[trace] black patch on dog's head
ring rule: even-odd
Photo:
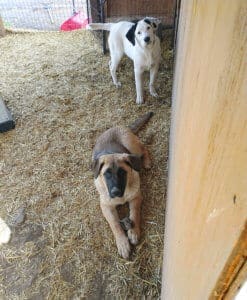
[[[155,29],[157,28],[157,25],[154,21],[152,24]]]
[[[127,39],[133,44],[134,47],[135,43],[135,32],[137,24],[137,23],[133,25],[129,30],[126,35]]]
[[[151,21],[148,19],[144,19],[144,23],[145,22],[150,25],[151,25]]]
[[[157,24],[155,22],[151,22],[150,20],[146,18],[145,20],[144,18],[144,22],[145,22],[150,25],[155,29],[157,29]]]

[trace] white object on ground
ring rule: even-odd
[[[11,235],[11,231],[7,224],[6,224],[2,218],[0,218],[0,245],[4,244],[9,242]]]

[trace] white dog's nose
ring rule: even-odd
[[[144,40],[146,43],[150,42],[150,37],[148,36],[144,38]]]

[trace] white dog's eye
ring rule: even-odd
[[[150,26],[148,26],[147,29],[148,31],[150,28]]]
[[[138,33],[139,34],[141,34],[140,30]]]

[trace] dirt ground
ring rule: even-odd
[[[123,86],[118,90],[112,83],[108,67],[109,55],[103,55],[99,42],[91,32],[80,31],[71,33],[62,33],[10,34],[0,40],[0,95],[11,111],[16,121],[16,129],[0,135],[0,215],[12,229],[12,237],[10,243],[0,247],[0,299],[110,299],[114,296],[120,299],[139,299],[144,295],[156,300],[160,296],[167,172],[168,140],[169,133],[173,58],[173,52],[170,48],[170,36],[167,31],[162,46],[162,61],[157,82],[159,98],[153,98],[148,93],[148,74],[145,75],[146,103],[141,106],[135,105],[135,89],[132,62],[126,58],[122,60],[118,75]],[[146,111],[153,111],[154,115],[147,125],[139,134],[140,138],[147,146],[152,156],[153,165],[150,171],[141,171],[141,188],[143,193],[141,242],[133,250],[130,260],[125,260],[119,257],[112,234],[100,211],[98,196],[93,183],[93,175],[90,169],[92,149],[96,139],[104,130],[115,125],[128,125]]]

